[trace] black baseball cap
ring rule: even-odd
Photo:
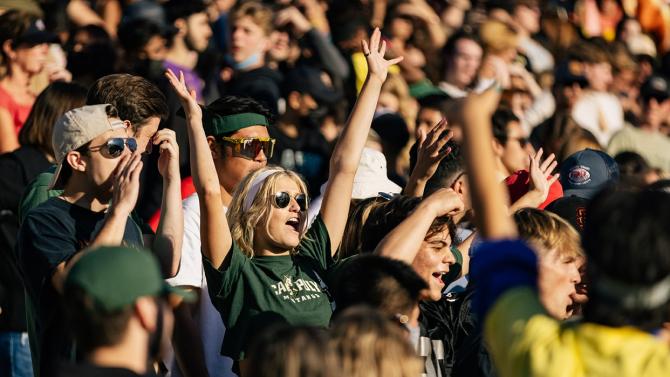
[[[670,98],[670,86],[667,79],[660,75],[654,74],[647,79],[643,84],[640,89],[640,93],[645,102],[646,102],[653,98],[660,102]]]
[[[41,19],[34,20],[27,29],[17,37],[13,38],[13,46],[27,45],[32,46],[47,43],[58,43],[59,41],[57,35],[46,30],[44,23]]]

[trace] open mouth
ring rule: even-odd
[[[294,231],[299,233],[300,227],[300,221],[297,217],[293,217],[288,220],[287,219],[286,225],[287,225],[294,230]]]
[[[444,275],[446,275],[446,272],[442,271],[438,271],[440,272],[436,272],[432,273],[433,278],[441,285],[445,285],[445,283],[443,279]]]

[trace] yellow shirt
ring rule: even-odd
[[[486,317],[484,332],[491,356],[501,377],[520,377],[524,376],[543,377],[611,377],[670,376],[670,347],[650,334],[631,327],[615,328],[586,323],[568,323],[560,322],[546,315],[537,297],[537,292],[529,288],[515,288],[502,295]]]

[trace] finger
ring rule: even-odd
[[[385,55],[387,47],[386,41],[382,41],[381,46],[379,52],[381,58],[382,56],[382,59]]]
[[[421,129],[419,129],[418,134],[419,132],[419,138],[418,136],[419,143],[418,145],[420,150],[421,146],[422,147],[426,139],[426,134],[425,130]]]
[[[555,169],[558,164],[559,163],[555,161],[547,168],[549,169],[542,169],[543,173],[547,176],[549,176],[554,169]]]
[[[536,161],[541,161],[542,156],[544,151],[543,152],[543,148],[540,148],[536,153],[534,157]]]
[[[560,177],[560,175],[559,173],[555,173],[549,180],[548,178],[548,185],[550,186],[554,184]]]
[[[555,155],[552,153],[543,161],[541,165],[541,169],[544,171],[546,171],[548,166],[553,162],[555,161]]]
[[[379,30],[379,28],[375,28],[372,35],[370,39],[370,46],[369,46],[371,51],[378,51],[379,47],[380,36],[381,34]]]
[[[119,161],[113,173],[116,178],[121,177],[127,165],[130,158],[130,156],[128,155],[123,155]]]
[[[452,148],[450,147],[448,147],[441,152],[441,156],[440,160],[444,158],[450,154],[452,150]]]
[[[143,162],[140,160],[135,167],[130,176],[130,181],[134,184],[140,185],[139,184],[139,179],[141,171],[143,166]]]
[[[362,40],[362,47],[363,51],[366,56],[370,54],[370,50],[368,44],[365,40]]]
[[[136,168],[139,163],[141,163],[141,155],[138,153],[134,153],[130,161],[130,162],[126,168],[124,173],[123,175],[127,177],[131,175],[132,173]]]
[[[402,56],[400,56],[393,59],[387,61],[388,65],[393,65],[398,63],[402,61],[405,58]]]

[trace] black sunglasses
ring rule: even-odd
[[[275,203],[276,207],[281,208],[286,208],[290,203],[291,195],[286,192],[282,191],[278,192],[274,195]],[[308,206],[307,197],[305,194],[299,193],[293,197],[297,203],[301,211],[303,212],[307,210],[307,204]]]
[[[107,140],[104,144],[88,148],[89,151],[99,151],[104,157],[109,158],[118,158],[123,152],[126,146],[128,147],[131,153],[137,151],[137,143],[136,139],[132,138],[112,138]]]

